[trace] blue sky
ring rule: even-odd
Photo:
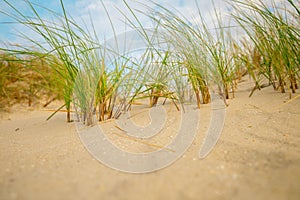
[[[108,19],[101,4],[100,0],[63,0],[67,13],[75,19],[75,21],[83,26],[84,22],[88,24],[91,15],[97,32],[100,38],[109,38],[112,34]],[[23,43],[22,38],[15,35],[19,31],[28,34],[29,36],[36,37],[33,32],[28,30],[19,24],[11,23],[7,24],[6,22],[12,22],[12,19],[6,16],[2,13],[0,13],[0,42],[16,44]],[[124,18],[116,8],[120,9],[122,12],[129,13],[122,0],[103,0],[104,3],[113,21],[115,27],[118,33],[125,32]],[[169,8],[173,7],[179,10],[182,14],[191,19],[196,15],[197,11],[194,0],[153,0],[156,2]],[[59,12],[61,12],[61,9],[59,0],[31,0],[32,3],[37,4],[52,10]],[[213,7],[212,6],[211,0],[200,0],[198,3],[201,10],[207,21],[211,21],[210,16],[213,12],[212,11]],[[8,2],[15,6],[23,14],[28,15],[32,15],[29,8],[26,5],[23,0],[8,0]],[[143,10],[143,7],[136,2],[139,2],[149,4],[146,0],[135,1],[133,0],[127,0],[128,4],[133,8]],[[48,12],[41,8],[36,7],[37,10],[44,20],[54,20]],[[2,1],[0,3],[0,10],[11,14],[16,13],[11,9]],[[227,12],[224,0],[215,0],[215,5],[225,12]],[[150,22],[144,15],[139,15],[139,19],[143,22],[144,26],[150,26]]]
[[[91,15],[97,34],[100,39],[108,38],[112,36],[112,30],[107,17],[101,4],[101,0],[63,0],[67,12],[79,25],[83,27],[84,23],[89,24]],[[2,13],[0,13],[0,45],[4,43],[17,44],[23,44],[24,40],[16,35],[18,31],[27,35],[33,38],[38,37],[31,31],[30,31],[20,24],[12,23],[5,23],[13,20]],[[118,9],[125,13],[126,15],[130,16],[129,12],[124,3],[123,0],[102,0],[106,7],[112,20],[117,32],[121,33],[125,31],[124,18],[120,13]],[[159,4],[168,8],[174,8],[178,10],[187,18],[196,21],[198,15],[195,0],[153,0]],[[202,14],[207,23],[213,27],[214,13],[213,9],[212,0],[196,0],[197,1]],[[29,0],[33,3],[61,13],[60,0]],[[16,7],[22,14],[30,16],[31,15],[30,10],[23,0],[6,0]],[[217,8],[223,16],[222,20],[229,16],[229,10],[225,0],[214,0],[215,4]],[[135,9],[142,10],[145,8],[138,3],[141,3],[151,5],[147,0],[126,0],[129,5]],[[52,21],[53,17],[44,9],[36,7],[37,10],[44,20],[48,20]],[[16,13],[5,4],[4,0],[0,0],[0,12],[5,12],[9,14],[13,14]],[[139,19],[145,27],[151,26],[151,21],[143,15],[138,15]],[[287,0],[273,0],[277,3],[283,2]],[[260,0],[251,0],[255,2]],[[264,0],[265,2],[270,0]]]

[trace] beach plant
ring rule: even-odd
[[[55,100],[63,100],[63,89],[64,85],[61,79],[57,78],[57,73],[51,65],[48,60],[43,58],[38,52],[34,53],[39,56],[25,56],[20,58],[22,65],[23,71],[19,79],[27,84],[24,87],[24,92],[26,93],[28,100],[28,106],[31,106],[34,100],[42,98],[46,98],[43,107],[45,107]]]
[[[198,107],[203,103],[205,104],[210,102],[210,88],[212,85],[217,86],[218,93],[222,95],[225,99],[229,98],[229,91],[234,89],[235,72],[237,69],[234,64],[234,55],[231,49],[233,45],[231,41],[232,38],[229,30],[230,24],[225,26],[216,8],[214,11],[217,21],[213,27],[210,29],[202,16],[198,5],[198,14],[200,21],[190,22],[185,16],[175,9],[170,9],[162,6],[154,2],[153,2],[155,9],[159,8],[159,12],[146,5],[143,5],[148,9],[150,14],[147,14],[153,21],[157,23],[160,28],[160,34],[164,37],[164,41],[171,45],[171,49],[178,57],[178,61],[184,69],[179,71],[185,72],[181,76],[186,76],[194,91]]]
[[[156,34],[149,34],[145,29],[142,24],[137,17],[136,13],[141,12],[138,10],[134,10],[124,1],[133,16],[134,20],[129,19],[128,17],[126,18],[129,25],[134,29],[139,32],[142,38],[147,42],[149,47],[151,47],[152,54],[158,55],[160,57],[160,61],[156,61],[155,65],[150,67],[155,67],[154,70],[150,70],[152,75],[154,71],[155,76],[148,75],[151,81],[147,83],[147,88],[145,91],[151,92],[146,96],[150,97],[150,105],[154,106],[157,102],[158,98],[163,96],[172,98],[176,96],[179,101],[183,102],[181,98],[183,95],[182,86],[183,84],[182,79],[174,77],[181,77],[186,75],[187,70],[182,70],[183,64],[183,60],[182,55],[177,53],[173,45],[169,39],[177,35],[168,35],[166,38],[166,33],[164,29],[165,28],[161,22],[162,16],[158,20],[154,15],[148,14],[155,12],[148,5],[142,4],[141,5],[150,11],[146,16],[153,20],[156,24],[153,29]],[[193,81],[195,88],[196,93],[198,96],[200,101],[200,94],[198,86],[196,83],[204,83],[205,85],[205,80]],[[157,40],[159,45],[160,43],[167,44],[167,48],[164,49],[164,53],[159,49],[157,45]],[[169,80],[175,78],[173,82]],[[173,87],[168,83],[173,83]],[[156,35],[153,39],[152,35]],[[174,91],[175,96],[169,94],[173,94]],[[162,6],[157,4],[160,8]],[[172,15],[173,18],[176,15]],[[180,74],[178,72],[184,72]],[[170,44],[172,46],[170,49]],[[169,57],[171,59],[169,62]],[[195,80],[196,77],[192,79]],[[151,3],[155,4],[154,2]]]
[[[36,39],[32,39],[21,33],[21,37],[30,42],[38,49],[38,53],[30,48],[22,47],[17,50],[10,50],[16,54],[30,55],[47,61],[51,67],[55,70],[57,79],[63,80],[63,94],[64,104],[57,111],[65,107],[67,111],[67,121],[71,123],[71,107],[73,102],[77,111],[78,119],[89,125],[92,123],[92,116],[94,112],[94,108],[97,104],[101,104],[110,99],[102,96],[110,93],[103,90],[103,87],[99,87],[101,82],[106,75],[103,69],[103,52],[96,38],[91,34],[83,29],[69,16],[68,16],[64,7],[63,1],[60,1],[62,10],[62,14],[56,13],[46,8],[42,8],[51,13],[56,20],[51,22],[43,19],[36,10],[35,5],[25,0],[26,5],[31,9],[33,16],[30,17],[23,14],[17,8],[7,1],[4,2],[15,12],[15,14],[5,13],[17,22],[31,29],[41,37],[42,41]],[[104,87],[107,91],[112,89]],[[101,90],[101,92],[94,92],[97,90]],[[96,93],[98,96],[94,97]]]
[[[8,105],[12,104],[13,100],[18,98],[19,94],[19,92],[18,87],[13,84],[20,80],[19,79],[19,74],[21,66],[21,62],[17,62],[17,58],[2,51],[0,54],[0,97],[1,95],[0,106],[1,110],[7,109],[7,105]]]
[[[138,91],[138,95],[135,99],[149,98],[149,106],[152,107],[157,105],[159,98],[170,99],[175,103],[174,100],[177,100],[177,96],[172,85],[172,74],[174,73],[174,69],[171,68],[169,62],[171,62],[168,52],[160,52],[159,56],[152,51],[148,51],[150,58],[146,57],[142,57],[144,58],[143,62],[140,62],[142,67],[139,69],[140,73],[143,78],[140,80],[142,84],[142,88]]]
[[[1,49],[19,56],[22,55],[40,59],[40,61],[46,62],[52,68],[55,73],[55,78],[62,81],[63,89],[63,94],[64,104],[55,111],[48,119],[64,107],[66,108],[68,122],[72,122],[71,115],[72,104],[78,120],[87,125],[95,124],[95,114],[99,121],[112,118],[117,118],[121,112],[129,109],[130,105],[140,92],[144,86],[145,80],[137,84],[137,82],[142,80],[136,76],[144,72],[141,67],[136,68],[136,74],[132,74],[130,67],[127,66],[128,60],[125,55],[122,55],[115,49],[101,45],[95,32],[92,19],[93,33],[88,32],[79,26],[66,12],[63,1],[60,1],[62,13],[58,13],[31,3],[28,1],[24,1],[28,7],[32,12],[33,16],[26,16],[12,4],[5,0],[4,2],[15,12],[14,14],[3,11],[2,12],[13,19],[18,23],[25,26],[33,31],[39,36],[41,40],[31,38],[24,34],[20,33],[21,37],[36,47],[34,49],[24,46],[12,49],[6,48]],[[45,10],[53,15],[53,21],[44,20],[37,11],[36,6]],[[122,100],[120,105],[116,106],[117,95],[121,95],[127,92],[125,101]],[[122,60],[114,59],[117,57],[122,57]],[[121,90],[125,88],[128,89],[126,92]],[[113,35],[116,39],[116,34]]]
[[[60,79],[55,79],[55,74],[56,74],[46,61],[38,57],[18,55],[22,57],[17,57],[14,53],[12,54],[8,52],[2,52],[0,58],[0,66],[1,70],[0,74],[1,98],[1,104],[3,108],[6,103],[7,108],[15,103],[20,103],[26,101],[28,106],[32,106],[33,103],[37,103],[39,101],[46,101],[43,105],[45,107],[55,100],[62,100],[62,91],[61,93],[62,85]]]
[[[203,39],[202,35],[191,26],[185,21],[181,17],[175,16],[175,14],[171,12],[167,12],[166,16],[162,16],[164,24],[162,25],[165,29],[165,38],[171,38],[167,40],[175,47],[175,51],[182,63],[182,67],[184,68],[183,72],[185,72],[194,91],[196,98],[198,107],[200,108],[201,99],[199,95],[202,95],[202,103],[209,103],[210,99],[210,95],[208,87],[208,69],[206,68],[208,61],[207,56],[207,52],[205,48],[202,44]]]
[[[77,61],[76,57],[77,47],[74,41],[74,37],[78,37],[70,27],[71,22],[68,19],[64,9],[63,3],[61,0],[61,4],[63,11],[63,16],[58,14],[45,8],[43,8],[58,18],[59,23],[51,22],[42,19],[42,18],[37,11],[34,5],[28,1],[24,1],[28,7],[32,12],[33,16],[24,15],[21,11],[12,4],[5,0],[3,1],[16,13],[10,13],[2,12],[16,21],[16,23],[21,24],[35,32],[39,36],[41,36],[42,41],[37,39],[32,39],[23,33],[19,33],[22,38],[30,42],[38,51],[23,46],[16,50],[10,51],[16,54],[27,55],[36,57],[43,56],[39,59],[48,59],[50,66],[55,66],[55,69],[59,78],[65,81],[63,92],[63,96],[65,103],[59,110],[64,107],[66,107],[67,113],[67,121],[71,122],[71,107],[72,91],[78,70]],[[75,26],[77,24],[71,23]]]
[[[299,38],[300,34],[299,25],[299,10],[297,5],[298,3],[291,0],[284,2],[284,4],[278,4],[273,0],[268,3],[260,0],[255,2],[251,1],[247,2],[235,0],[231,2],[231,3],[235,11],[232,15],[236,21],[243,29],[246,33],[250,41],[254,44],[248,52],[241,53],[242,57],[241,60],[244,60],[244,65],[247,66],[248,70],[255,81],[255,85],[252,91],[259,89],[266,83],[262,82],[266,79],[270,85],[272,85],[275,90],[279,90],[284,93],[288,87],[291,93],[295,93],[298,87],[299,75]],[[244,59],[248,56],[252,56],[252,59]]]
[[[63,99],[64,102],[49,118],[62,109],[66,109],[68,122],[72,122],[71,111],[75,112],[76,119],[87,125],[113,118],[118,118],[122,112],[128,111],[136,100],[148,98],[150,107],[157,105],[160,99],[171,100],[179,111],[179,105],[195,97],[198,107],[210,102],[211,92],[219,93],[226,103],[230,93],[234,93],[237,80],[247,73],[251,76],[255,84],[251,94],[257,89],[264,87],[266,83],[284,92],[289,88],[292,94],[298,88],[299,80],[299,12],[298,6],[290,0],[281,7],[272,0],[270,4],[266,4],[262,1],[250,2],[235,0],[229,3],[234,11],[232,16],[236,23],[243,29],[248,37],[241,40],[232,37],[232,21],[226,22],[214,5],[214,23],[209,25],[200,12],[199,5],[195,2],[198,9],[198,15],[193,22],[176,9],[165,7],[150,0],[151,5],[140,3],[148,12],[141,11],[133,8],[124,0],[123,1],[131,16],[123,10],[118,10],[125,18],[124,24],[137,34],[145,43],[139,54],[138,58],[133,55],[137,52],[124,52],[119,46],[120,42],[111,17],[102,0],[101,2],[113,32],[113,45],[101,43],[96,33],[92,19],[89,23],[92,31],[87,26],[83,28],[67,13],[63,1],[60,0],[61,12],[56,12],[24,0],[32,15],[25,15],[8,0],[3,0],[13,12],[0,11],[18,23],[30,29],[39,37],[33,39],[24,33],[19,33],[21,38],[31,44],[27,45],[2,48],[0,70],[1,96],[7,99],[13,98],[7,94],[13,92],[7,86],[11,83],[25,81],[27,85],[23,91],[29,104],[43,93],[48,97],[46,105],[55,99]],[[151,30],[144,27],[137,14],[143,14],[154,23]],[[37,10],[42,9],[52,15],[52,22],[43,18]],[[194,92],[192,96],[190,90]]]
[[[166,41],[161,38],[159,30],[160,26],[161,25],[157,24],[150,29],[144,27],[142,23],[136,15],[138,11],[134,10],[126,1],[123,1],[126,6],[131,14],[132,18],[128,17],[123,11],[119,10],[124,17],[127,25],[137,33],[140,39],[144,41],[144,52],[138,61],[139,65],[135,65],[134,70],[139,76],[138,81],[136,84],[140,86],[139,89],[134,92],[134,99],[149,98],[150,102],[149,103],[150,107],[155,106],[158,102],[159,98],[163,98],[165,99],[163,103],[165,103],[167,99],[170,99],[174,104],[179,111],[179,108],[176,101],[183,103],[179,89],[181,82],[178,81],[183,74],[178,74],[178,71],[176,67],[174,67],[178,65],[178,57],[174,56],[174,52],[169,50],[169,47]]]

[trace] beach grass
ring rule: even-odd
[[[128,2],[123,1],[131,16],[127,16],[124,11],[119,10],[126,21],[125,25],[129,27],[134,31],[145,41],[146,45],[139,58],[134,58],[129,54],[122,54],[118,46],[119,41],[113,22],[103,1],[101,1],[113,32],[114,48],[100,42],[91,19],[92,32],[83,28],[68,14],[62,0],[60,0],[61,13],[57,13],[46,8],[41,7],[52,15],[54,20],[50,21],[43,19],[37,10],[37,5],[24,1],[34,16],[26,16],[9,1],[3,0],[15,13],[1,12],[20,24],[30,29],[38,35],[40,39],[32,39],[25,34],[20,33],[20,37],[31,44],[34,48],[23,45],[1,47],[0,78],[1,94],[1,105],[12,103],[12,98],[17,99],[24,98],[16,94],[25,94],[29,107],[36,98],[44,94],[47,98],[45,106],[56,99],[64,102],[49,118],[64,107],[67,112],[67,122],[78,120],[89,126],[97,122],[119,117],[121,113],[129,110],[133,102],[140,99],[149,99],[149,107],[155,106],[160,99],[169,100],[180,110],[180,105],[190,101],[195,101],[198,108],[210,102],[211,92],[218,93],[225,100],[233,97],[239,79],[247,73],[255,82],[250,97],[255,90],[271,85],[282,92],[289,90],[290,94],[295,93],[298,88],[300,76],[299,41],[300,32],[299,27],[299,9],[293,1],[289,0],[284,5],[278,5],[273,1],[267,5],[263,1],[249,2],[235,0],[227,3],[233,10],[231,15],[232,21],[225,21],[214,5],[214,24],[210,24],[204,19],[198,5],[197,21],[191,21],[176,9],[164,7],[153,1],[149,2],[161,11],[159,13],[148,4],[139,4],[148,11],[142,13],[154,23],[152,30],[148,31],[136,15],[142,12],[131,7]],[[245,32],[244,37],[234,38],[232,34],[236,25]],[[76,114],[74,119],[70,116],[73,109]]]
[[[244,42],[244,46],[240,49],[241,55],[240,59],[241,59],[248,70],[250,75],[256,81],[253,90],[260,89],[263,84],[263,80],[267,79],[269,85],[272,85],[275,90],[280,90],[283,94],[287,89],[291,93],[295,93],[298,87],[299,77],[299,39],[300,34],[299,25],[299,10],[293,1],[289,0],[283,5],[279,5],[274,1],[268,4],[264,3],[264,1],[250,2],[234,1],[231,3],[235,11],[233,16],[236,21],[245,32],[250,40]]]

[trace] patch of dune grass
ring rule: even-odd
[[[262,1],[243,1],[235,0],[229,2],[234,11],[232,16],[236,23],[244,30],[248,39],[242,40],[232,37],[233,30],[229,21],[227,25],[218,11],[214,6],[214,17],[217,21],[212,25],[207,23],[198,7],[197,21],[191,21],[178,11],[172,8],[166,8],[157,3],[141,4],[149,12],[143,13],[154,25],[151,31],[147,30],[136,15],[142,11],[133,9],[127,2],[123,1],[131,16],[120,10],[124,17],[127,26],[135,31],[139,37],[145,41],[145,45],[139,58],[130,57],[130,52],[120,52],[118,37],[112,21],[103,1],[101,1],[113,31],[113,38],[115,45],[110,46],[100,43],[92,22],[92,31],[90,32],[78,25],[67,12],[61,0],[61,13],[57,13],[45,8],[39,7],[52,15],[53,21],[44,20],[37,10],[37,5],[24,1],[34,15],[26,16],[16,7],[8,1],[3,1],[15,12],[11,13],[1,12],[36,33],[40,38],[31,38],[20,32],[22,39],[29,42],[34,48],[24,46],[1,48],[0,76],[1,96],[9,103],[18,90],[10,88],[25,81],[27,85],[20,87],[30,106],[34,99],[38,98],[41,92],[46,93],[49,103],[53,99],[63,99],[64,103],[59,107],[57,111],[65,107],[67,111],[67,121],[71,123],[71,109],[76,111],[76,119],[87,125],[91,125],[97,122],[113,118],[118,118],[122,112],[128,111],[135,100],[148,98],[150,107],[156,105],[160,99],[171,100],[179,111],[179,105],[194,98],[199,108],[210,101],[211,92],[219,93],[225,100],[229,98],[230,92],[234,93],[236,80],[247,73],[254,79],[255,85],[252,92],[264,86],[265,80],[276,89],[286,92],[287,87],[293,94],[298,87],[300,66],[299,51],[299,10],[293,1],[289,0],[284,6],[278,7],[273,0],[268,6]],[[148,4],[160,9],[159,13]]]
[[[249,38],[248,43],[252,43],[254,45],[247,45],[245,40],[244,42],[244,46],[241,50],[241,59],[255,81],[255,86],[253,90],[262,88],[264,78],[268,80],[269,84],[273,86],[275,90],[280,90],[283,94],[287,89],[294,93],[298,87],[299,77],[300,55],[299,49],[300,41],[299,16],[300,13],[296,3],[299,7],[299,1],[298,3],[291,0],[286,1],[285,4],[278,4],[274,1],[270,1],[268,4],[263,1],[249,2],[235,0],[231,3],[235,11],[232,15],[236,21],[244,30]]]
[[[44,101],[43,106],[46,106],[53,101],[62,99],[62,94],[61,90],[63,85],[61,83],[60,79],[55,79],[55,71],[51,68],[47,62],[41,59],[27,56],[20,58],[10,54],[7,52],[2,52],[0,55],[0,83],[1,109],[7,109],[11,106],[16,103],[26,103],[29,107],[38,102],[39,101]]]

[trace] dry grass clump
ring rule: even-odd
[[[61,89],[62,89],[60,82],[55,79],[55,73],[51,67],[45,62],[39,58],[35,58],[27,56],[22,58],[19,58],[14,55],[11,55],[6,52],[1,52],[0,57],[0,93],[1,99],[0,103],[1,109],[5,110],[9,110],[9,107],[17,103],[26,103],[29,107],[36,103],[42,102],[43,106],[47,106],[52,101],[56,99],[61,99],[62,97]]]

